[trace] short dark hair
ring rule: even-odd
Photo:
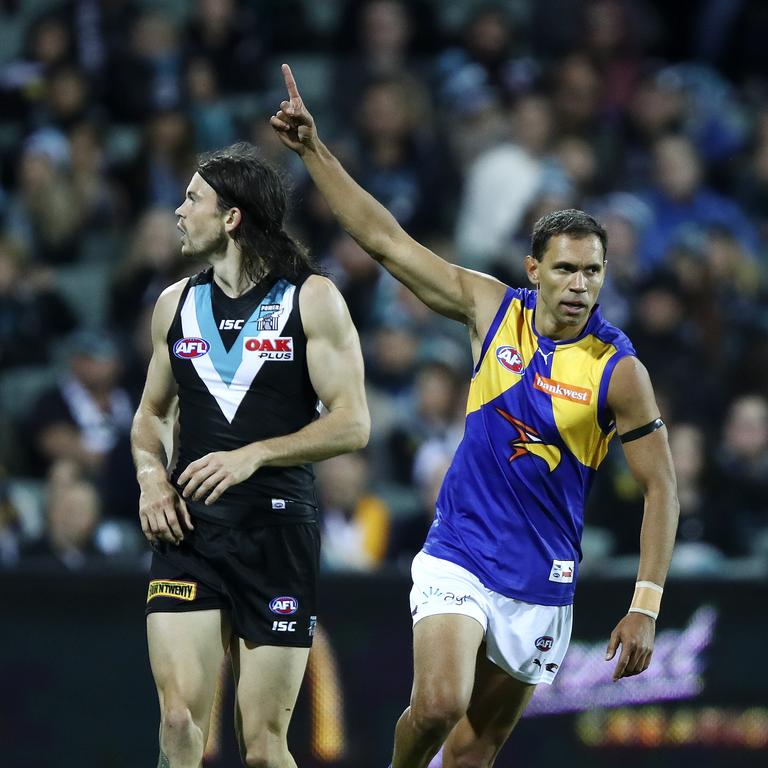
[[[219,211],[235,207],[241,211],[241,221],[232,237],[242,251],[242,272],[254,282],[264,277],[264,273],[294,281],[304,275],[319,272],[306,248],[285,232],[283,226],[288,200],[286,187],[277,171],[265,161],[256,147],[248,142],[239,142],[225,148],[201,155],[198,161],[197,172],[216,192]]]
[[[578,239],[592,235],[596,235],[600,240],[603,250],[603,258],[606,259],[607,247],[607,235],[605,230],[594,217],[580,210],[574,209],[565,209],[550,213],[540,218],[534,225],[532,236],[532,247],[531,254],[537,261],[541,262],[548,242],[552,237],[563,234]]]

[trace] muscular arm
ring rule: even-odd
[[[362,448],[368,443],[370,421],[364,388],[363,362],[357,333],[352,323],[347,307],[337,289],[326,277],[312,276],[303,284],[299,298],[302,321],[307,338],[307,361],[310,378],[316,393],[328,412],[326,416],[312,422],[293,434],[263,441],[254,445],[260,466],[285,466],[318,461]]]
[[[166,336],[185,281],[181,281],[165,290],[158,300],[154,310],[151,327],[153,351],[141,400],[133,421],[131,433],[131,447],[141,493],[139,514],[143,530],[149,540],[162,539],[176,543],[184,537],[178,518],[180,514],[187,527],[192,528],[191,520],[184,504],[168,480],[168,468],[172,454],[177,402],[177,387],[172,373],[167,346]]]
[[[307,339],[307,361],[310,378],[317,395],[328,411],[326,416],[310,423],[294,433],[249,444],[234,451],[211,453],[190,464],[179,477],[179,483],[184,485],[184,496],[202,499],[209,505],[216,501],[227,488],[246,479],[262,466],[290,466],[317,461],[364,447],[369,439],[370,423],[364,388],[363,364],[358,337],[343,299],[331,281],[316,275],[308,278],[302,287],[299,297],[300,312]]]
[[[631,472],[644,494],[644,513],[640,536],[640,559],[637,581],[651,581],[663,588],[671,560],[677,526],[679,510],[675,476],[669,447],[666,426],[651,433],[622,445]],[[647,371],[636,358],[628,357],[618,363],[613,373],[608,393],[608,405],[615,417],[618,435],[622,435],[649,423],[660,416]],[[624,647],[614,678],[640,673],[650,664],[655,620],[647,616],[634,612],[628,614],[619,624],[612,635],[608,653],[611,659],[619,642]]]
[[[318,137],[313,119],[302,102],[289,68],[284,64],[283,71],[290,101],[282,103],[280,111],[271,120],[271,124],[284,144],[301,156],[313,180],[341,225],[364,249],[431,308],[439,313],[468,325],[473,335],[484,337],[507,287],[490,276],[450,264],[411,238],[400,226],[389,211],[356,183]]]

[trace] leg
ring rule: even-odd
[[[229,642],[229,625],[225,614],[218,610],[184,612],[157,612],[147,615],[147,630],[150,661],[159,697],[161,713],[160,738],[160,767],[165,768],[199,768],[202,764],[203,752],[208,733],[211,708],[219,677],[218,672]]]
[[[466,713],[451,731],[443,750],[443,768],[489,768],[519,720],[535,689],[535,685],[524,683],[513,678],[485,657],[485,646],[481,646],[477,658],[477,668],[475,684],[470,705]]]
[[[240,639],[232,645],[232,657],[237,691],[235,716],[239,745],[244,764],[250,768],[296,768],[296,764],[287,749],[287,731],[303,677],[310,648],[280,647],[262,645],[258,646]]]
[[[410,704],[396,725],[393,768],[425,768],[455,724],[464,716],[472,693],[477,650],[483,639],[484,630],[480,623],[469,616],[457,614],[441,614],[424,617],[414,625],[414,681]]]

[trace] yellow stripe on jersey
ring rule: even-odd
[[[521,379],[522,372],[518,374],[500,365],[497,360],[496,351],[501,346],[510,345],[514,346],[526,362],[532,359],[539,344],[532,330],[533,311],[524,307],[520,299],[512,299],[506,313],[500,324],[496,333],[487,349],[479,370],[471,382],[467,404],[466,414],[479,410],[481,406],[489,402],[518,383]]]
[[[612,434],[605,435],[598,421],[598,394],[602,376],[609,359],[616,353],[616,348],[591,335],[572,345],[558,345],[552,360],[551,379],[560,384],[563,395],[550,392],[555,423],[562,438],[577,460],[584,465],[596,469],[605,457]],[[579,399],[580,390],[590,392],[591,398]],[[589,415],[589,422],[585,425],[585,409]]]

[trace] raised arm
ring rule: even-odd
[[[366,251],[435,311],[466,324],[481,338],[485,335],[507,287],[490,276],[456,266],[442,259],[410,237],[387,210],[353,180],[318,137],[314,121],[300,96],[289,66],[284,64],[282,68],[289,99],[281,103],[280,110],[269,121],[283,144],[301,156],[310,175],[341,225]]]
[[[131,435],[131,446],[141,492],[139,510],[140,520],[145,536],[151,541],[160,539],[175,543],[183,540],[184,528],[193,528],[186,506],[169,481],[168,472],[173,450],[173,436],[176,416],[177,390],[170,363],[166,338],[185,280],[166,289],[156,303],[151,326],[153,351],[141,400],[133,421]]]
[[[300,314],[307,339],[307,365],[313,388],[329,413],[294,433],[253,443],[232,451],[211,453],[189,464],[177,481],[184,486],[184,494],[211,505],[227,488],[242,481],[264,466],[291,466],[318,461],[362,448],[368,443],[370,423],[364,387],[363,361],[358,337],[342,297],[331,281],[313,274],[302,285],[299,297]]]
[[[652,585],[643,587],[653,599],[658,600],[665,582],[672,555],[679,512],[675,475],[668,443],[667,429],[661,423],[650,379],[646,370],[636,358],[626,357],[617,364],[609,386],[608,405],[615,417],[617,429],[629,467],[644,494],[644,513],[640,536],[640,559],[637,581]],[[645,670],[650,663],[655,630],[654,610],[648,611],[634,599],[630,611],[618,624],[611,636],[606,657],[612,659],[618,646],[622,644],[622,653],[614,674],[614,679],[637,674]]]

